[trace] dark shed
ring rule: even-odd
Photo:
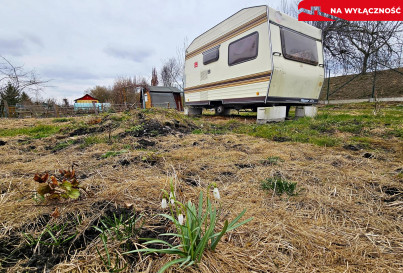
[[[144,88],[143,87],[140,98],[140,102],[143,108],[159,107],[162,108],[171,108],[175,109],[179,111],[183,111],[183,91],[182,91],[175,87],[153,86],[148,86]]]

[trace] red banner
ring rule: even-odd
[[[376,0],[304,0],[299,3],[298,8],[300,12],[298,16],[298,21],[335,21],[331,18],[332,16],[349,21],[403,21],[402,1],[390,0],[374,1]],[[303,10],[312,11],[313,14],[307,13]]]

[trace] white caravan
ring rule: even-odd
[[[215,108],[217,114],[223,114],[228,109],[242,109],[281,105],[286,106],[301,105],[311,105],[317,103],[324,80],[324,63],[321,30],[277,11],[267,6],[257,6],[243,9],[194,39],[186,50],[185,73],[185,104],[191,108]]]

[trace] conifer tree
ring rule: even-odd
[[[19,91],[9,82],[4,90],[0,92],[1,99],[7,102],[9,106],[13,106],[20,102],[21,100],[21,95]]]

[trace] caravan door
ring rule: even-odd
[[[270,21],[269,25],[271,38],[273,67],[272,76],[267,98],[267,102],[274,102],[280,99],[289,103],[303,103],[307,104],[316,103],[319,97],[324,78],[324,66],[321,40],[304,33],[295,30],[277,23]],[[307,24],[296,21],[295,24]]]

